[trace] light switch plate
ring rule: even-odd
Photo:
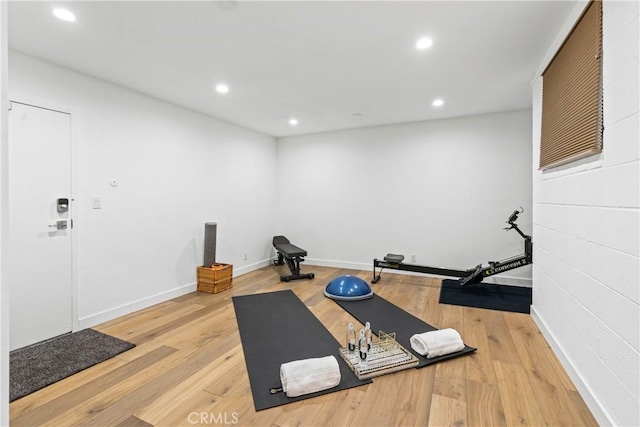
[[[102,200],[100,196],[93,196],[92,199],[92,205],[93,209],[101,209],[102,207]]]

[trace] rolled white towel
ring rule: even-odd
[[[282,364],[280,368],[280,377],[283,390],[288,397],[294,397],[319,391],[328,389],[339,385],[341,378],[340,369],[337,360],[333,355],[320,358],[313,358],[294,361]]]
[[[455,329],[449,328],[438,330],[413,335],[410,339],[412,349],[421,355],[431,358],[448,354],[462,350],[465,346],[459,333]]]

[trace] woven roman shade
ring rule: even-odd
[[[602,151],[602,135],[603,131],[602,102],[602,1],[596,0],[590,2],[574,27],[543,73],[542,123],[540,149],[540,169],[549,169]]]

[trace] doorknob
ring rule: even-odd
[[[57,224],[52,224],[47,227],[51,228],[55,228],[59,230],[67,229],[67,221],[65,220],[59,220],[55,223]]]

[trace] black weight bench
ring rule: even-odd
[[[274,261],[274,265],[283,265],[285,261],[291,272],[290,275],[281,276],[279,280],[287,282],[292,280],[305,279],[314,279],[314,273],[300,274],[300,263],[304,261],[303,257],[307,256],[307,251],[294,245],[284,236],[273,236],[273,245],[278,254],[278,259]]]

